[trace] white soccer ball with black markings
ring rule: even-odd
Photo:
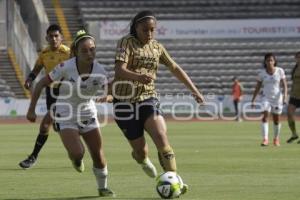
[[[183,182],[180,176],[175,172],[169,171],[170,172],[165,172],[160,175],[156,178],[157,183],[156,186],[156,190],[160,197],[164,199],[169,199],[178,198],[181,194],[181,190],[183,186]]]

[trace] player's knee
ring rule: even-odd
[[[157,150],[159,151],[158,153],[160,164],[165,171],[176,171],[177,169],[176,165],[175,154],[171,146],[166,146]]]
[[[43,135],[48,135],[49,130],[50,128],[50,124],[46,123],[42,123],[40,126],[40,134]]]
[[[289,113],[287,113],[288,121],[293,121],[294,119],[293,118],[294,114],[292,113],[287,112]]]

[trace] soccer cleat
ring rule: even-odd
[[[102,189],[98,189],[99,196],[102,197],[115,197],[116,196],[114,192],[111,190],[107,188],[100,188]]]
[[[273,141],[273,145],[278,147],[279,145],[280,147],[280,143],[278,138],[275,138]]]
[[[76,171],[78,171],[80,173],[84,172],[85,168],[83,161],[84,160],[79,160],[81,161],[72,161],[72,164]]]
[[[143,170],[149,177],[154,178],[157,176],[157,171],[155,167],[149,159],[146,159],[141,165]]]
[[[19,166],[24,169],[28,169],[35,165],[35,164],[37,160],[33,155],[29,155],[31,156],[27,156],[29,157],[19,163]]]
[[[261,144],[261,146],[268,146],[268,140],[266,139],[265,138]]]
[[[298,135],[294,135],[292,136],[285,142],[290,143],[291,143],[299,138]]]
[[[181,189],[181,195],[185,194],[188,190],[188,185],[187,184],[183,184],[182,188]]]

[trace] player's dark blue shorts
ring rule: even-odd
[[[299,108],[300,106],[300,99],[294,98],[295,97],[290,97],[289,102],[289,104],[291,104],[295,106],[297,108]]]
[[[154,98],[150,98],[141,102],[133,103],[119,101],[115,99],[114,102],[114,117],[116,122],[123,133],[128,140],[133,140],[143,136],[144,134],[144,126],[145,122],[148,118],[149,117],[154,114],[159,115],[161,114],[161,110],[159,108],[159,103],[158,99]]]
[[[46,100],[47,110],[49,111],[51,107],[51,105],[55,103],[57,99],[54,97],[57,97],[59,94],[59,88],[46,87]],[[52,91],[52,93],[56,96],[52,96],[51,93],[51,89]]]

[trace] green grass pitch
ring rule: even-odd
[[[283,122],[280,147],[260,147],[260,122],[173,122],[169,121],[168,126],[169,138],[175,151],[179,173],[185,182],[190,185],[190,191],[179,199],[198,200],[299,200],[300,145],[295,143],[289,145],[284,142],[290,135],[287,124]],[[92,172],[92,164],[87,149],[85,156],[86,171],[82,174],[77,173],[72,167],[65,150],[57,134],[52,131],[46,145],[40,154],[38,162],[32,169],[22,171],[17,164],[31,152],[39,124],[18,124],[6,125],[0,124],[0,200],[49,200],[98,199],[95,179]],[[131,158],[129,145],[113,122],[102,129],[104,140],[104,145],[109,171],[109,186],[118,194],[115,199],[126,200],[142,200],[159,199],[155,189],[155,181],[145,175],[136,163]],[[162,171],[158,163],[157,154],[152,142],[147,136],[150,150],[150,157],[161,173]],[[272,125],[269,130],[272,134]]]

